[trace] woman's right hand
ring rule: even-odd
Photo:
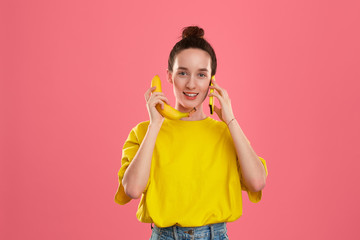
[[[165,96],[163,92],[152,92],[157,88],[155,87],[151,87],[146,91],[145,96],[147,108],[149,114],[150,120],[150,124],[157,124],[161,125],[164,119],[164,118],[159,112],[156,108],[156,105],[159,104],[161,105],[161,108],[164,108],[164,102],[169,103],[168,99]]]

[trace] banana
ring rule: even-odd
[[[162,116],[168,118],[168,119],[177,120],[185,117],[189,117],[194,110],[196,111],[196,108],[194,108],[191,112],[187,113],[185,113],[181,112],[176,109],[175,109],[166,103],[164,101],[164,109],[162,109],[160,104],[158,104],[157,103],[156,108]],[[155,75],[152,80],[151,83],[151,87],[157,86],[154,92],[162,92],[161,83],[161,81],[158,75]]]
[[[213,114],[214,112],[214,105],[213,96],[211,96],[210,98],[209,96],[209,101],[210,113]],[[211,77],[210,86],[213,86],[213,84],[212,80],[215,80],[215,75],[214,75]],[[213,93],[214,91],[214,89],[210,89],[210,93]]]

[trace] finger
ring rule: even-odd
[[[220,103],[221,107],[224,107],[225,101],[223,97],[218,93],[216,92],[212,92],[214,93],[210,93],[209,96],[213,96],[217,98]]]
[[[228,95],[228,93],[226,89],[222,88],[221,87],[222,92],[222,96],[227,97]]]
[[[157,103],[161,105],[161,109],[164,109],[164,102],[162,101],[160,101]]]
[[[218,108],[215,104],[214,106],[214,110],[221,119],[221,112],[222,114],[221,108]]]
[[[214,79],[212,80],[213,86],[217,87],[221,88],[220,87],[216,80]]]
[[[215,112],[222,121],[224,121],[222,117],[222,109],[217,107],[218,106],[214,105],[214,110]]]
[[[160,100],[155,104],[155,106],[159,104],[161,105],[161,109],[164,109],[164,102]]]
[[[169,101],[168,100],[165,96],[156,96],[156,99],[160,99],[165,102],[169,105],[170,105]]]
[[[213,92],[208,95],[209,97],[213,96],[217,98],[222,105],[223,100],[224,100],[222,96],[217,92]]]
[[[155,90],[156,88],[157,87],[152,87],[148,89],[144,95],[147,102],[149,100],[151,92]]]
[[[219,91],[219,93],[222,97],[227,98],[229,97],[227,90],[223,89],[224,88],[220,88],[216,89],[214,86],[214,88],[218,93]]]
[[[149,96],[147,100],[147,101],[151,101],[150,100],[155,98],[159,96],[164,96],[164,93],[160,92],[153,92],[151,93],[150,91]],[[149,90],[151,90],[150,88]]]
[[[160,98],[169,105],[170,105],[169,100],[165,97]]]
[[[217,84],[212,85],[214,86],[210,86],[210,89],[214,89],[222,95],[223,93],[223,89]]]
[[[164,101],[168,104],[169,104],[170,106],[169,101],[166,97],[164,93],[160,92],[156,92],[152,94],[150,98],[151,99],[157,99],[159,98]]]
[[[164,96],[166,95],[162,92],[153,92],[152,95],[157,96]]]
[[[159,103],[161,105],[163,102],[161,99],[150,99],[148,102],[148,106],[151,107],[156,107]]]
[[[221,88],[217,82],[216,82],[214,78],[213,84],[213,88],[214,86],[216,90],[219,91],[222,96],[227,95],[228,95],[227,91],[223,88]]]

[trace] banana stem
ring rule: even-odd
[[[189,117],[197,111],[196,107],[194,107],[189,113]]]

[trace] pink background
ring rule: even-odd
[[[168,54],[180,35],[182,27],[196,23],[205,29],[205,36],[216,50],[218,61],[217,80],[220,86],[228,90],[237,119],[257,154],[267,161],[269,174],[262,201],[256,204],[250,203],[244,191],[244,214],[239,220],[227,224],[231,239],[359,239],[358,225],[360,196],[358,175],[360,166],[359,129],[360,116],[359,109],[360,52],[359,19],[360,6],[358,1],[289,1],[285,0],[257,1],[86,1],[21,1],[7,0],[0,3],[1,44],[0,61],[1,94],[0,239],[149,239],[151,234],[150,224],[139,223],[135,215],[139,200],[134,200],[122,207],[113,201],[118,184],[117,172],[121,165],[121,149],[129,132],[137,123],[148,119],[144,96],[153,75],[158,74],[165,81]],[[175,101],[169,84],[163,81],[164,89],[173,106]]]

